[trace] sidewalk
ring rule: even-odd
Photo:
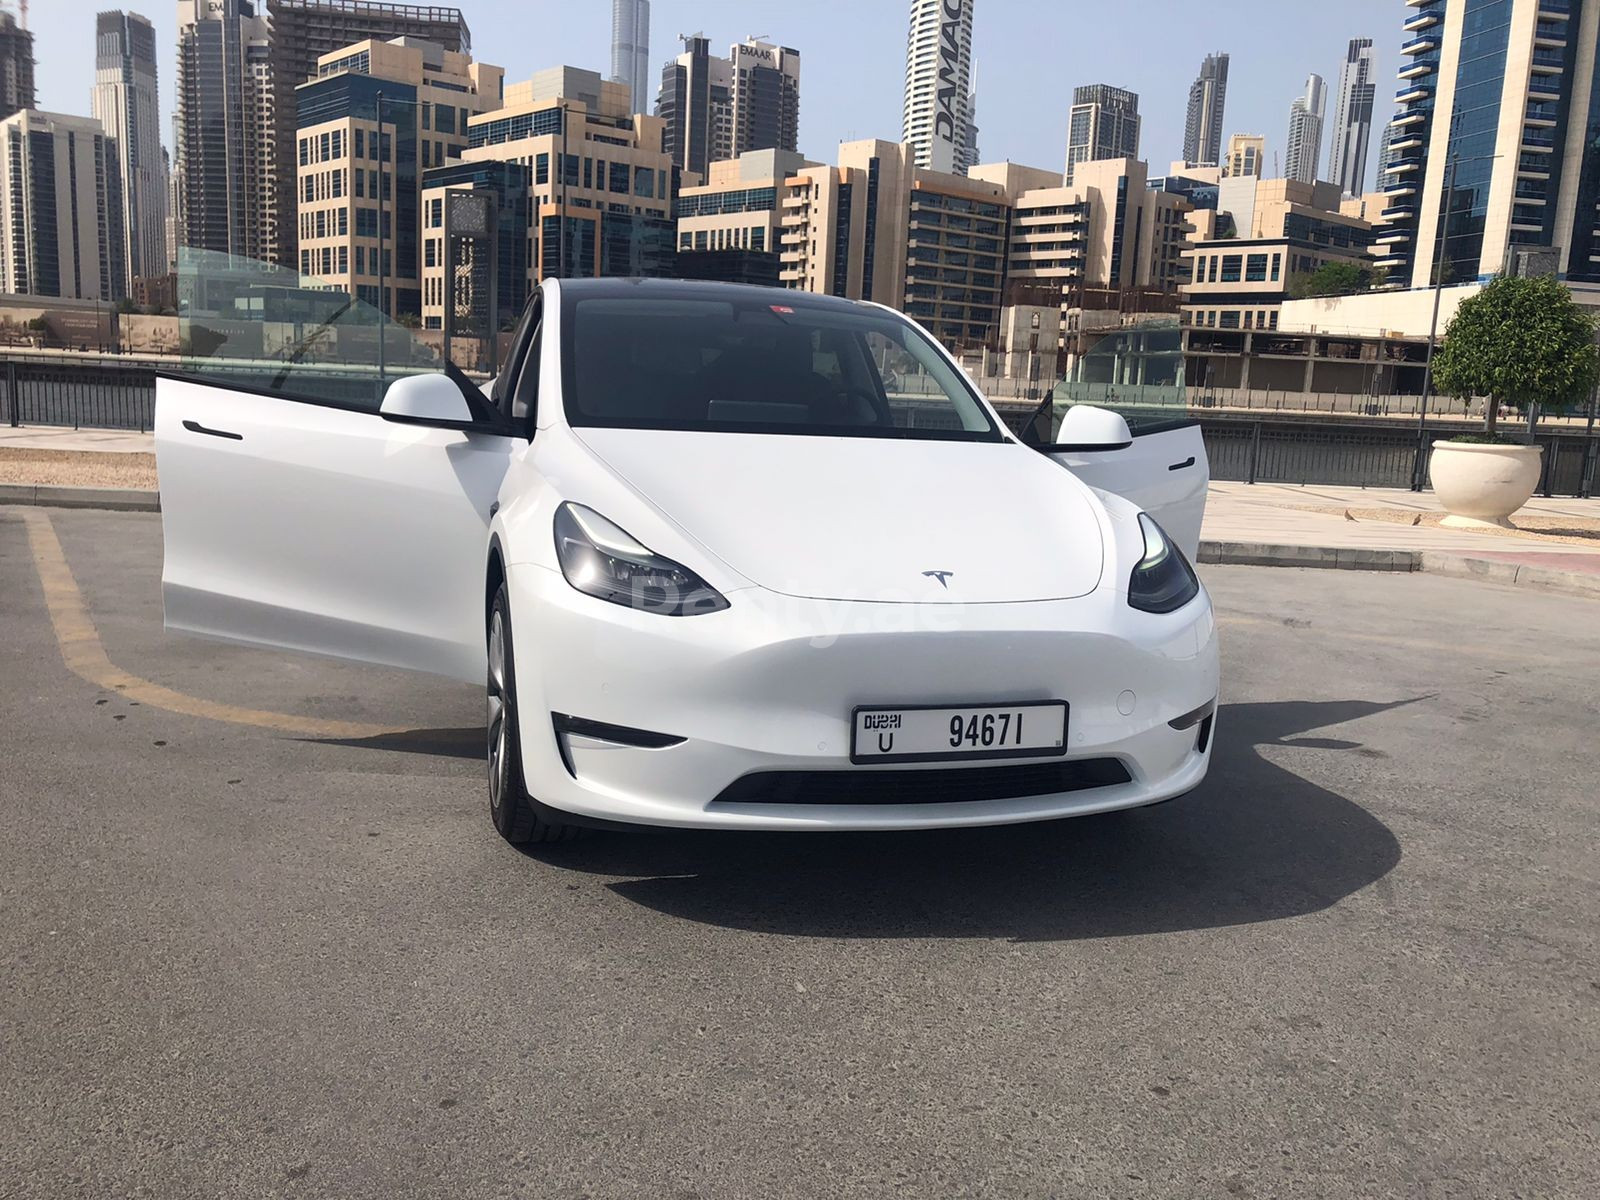
[[[13,427],[0,425],[0,449],[21,449],[78,452],[154,454],[154,434],[129,431],[89,429],[78,430],[64,427],[31,426]]]
[[[1202,560],[1407,571],[1423,570],[1600,595],[1600,499],[1535,498],[1512,519],[1520,525],[1545,527],[1544,533],[1455,530],[1428,523],[1443,513],[1432,493],[1342,487],[1212,482],[1203,532]],[[1398,520],[1376,519],[1385,512]]]

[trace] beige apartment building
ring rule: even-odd
[[[470,118],[462,159],[464,163],[512,162],[529,170],[530,219],[526,246],[531,284],[548,277],[633,276],[671,274],[676,237],[671,215],[679,176],[663,146],[664,122],[660,117],[632,113],[629,86],[600,78],[598,73],[564,66],[542,71],[526,82],[505,86],[503,105]]]
[[[896,307],[920,321],[948,345],[978,344],[996,338],[1005,272],[1011,200],[1003,184],[915,167],[913,146],[868,139],[840,145],[838,166],[807,167],[786,181],[782,198],[781,281],[790,288],[874,301]]]
[[[907,226],[912,153],[904,144],[871,140],[840,144],[838,166],[821,165],[804,168],[786,180],[781,198],[780,277],[784,287],[872,301],[898,307],[904,304]]]
[[[1282,302],[1290,297],[1295,278],[1309,275],[1328,262],[1347,262],[1366,268],[1374,266],[1369,251],[1374,233],[1371,223],[1345,211],[1339,186],[1325,183],[1309,184],[1287,179],[1261,180],[1245,178],[1224,180],[1220,188],[1217,219],[1212,237],[1193,241],[1182,253],[1188,266],[1182,310],[1184,324],[1196,327],[1235,329],[1277,329]]]
[[[1150,189],[1148,165],[1136,159],[1112,159],[1077,163],[1073,184],[1066,186],[1031,177],[1015,193],[1009,272],[1015,281],[1047,281],[1061,286],[1064,305],[1079,285],[1108,290],[1175,291],[1186,277],[1182,258],[1191,204],[1181,196]],[[997,168],[981,166],[973,170],[974,177],[989,178]]]
[[[1230,137],[1222,169],[1222,177],[1234,177],[1247,176],[1260,177],[1264,175],[1265,137],[1261,135],[1235,134]]]
[[[788,178],[817,165],[797,152],[772,149],[745,152],[740,157],[709,163],[705,184],[681,187],[675,204],[679,255],[737,250],[772,255],[776,262],[782,231],[782,208],[779,197]]]
[[[1086,290],[1162,292],[1173,298],[1187,276],[1182,255],[1191,205],[1185,198],[1151,188],[1147,165],[1134,159],[1079,162],[1072,186],[1059,173],[1010,163],[978,164],[964,177],[917,168],[908,147],[879,140],[841,145],[838,166],[810,166],[788,177],[781,191],[781,282],[791,288],[876,301],[899,308],[925,324],[947,344],[959,347],[1008,342],[1006,309],[1048,307],[1056,316],[1036,327],[1028,315],[1029,335],[1073,328]]]
[[[467,151],[469,119],[501,104],[503,70],[422,40],[402,38],[391,41],[364,40],[318,58],[316,79],[297,87],[297,213],[301,275],[343,291],[395,318],[422,316],[421,187],[424,172],[458,160]]]

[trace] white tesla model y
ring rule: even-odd
[[[1119,415],[1073,407],[1037,448],[1013,438],[951,357],[911,320],[880,306],[740,285],[599,280],[544,283],[522,316],[497,379],[480,391],[455,372],[405,375],[374,406],[189,376],[161,380],[155,419],[165,527],[165,619],[170,629],[486,682],[490,809],[497,828],[513,842],[557,839],[578,826],[611,823],[774,830],[901,829],[1031,821],[1148,805],[1190,792],[1207,773],[1218,685],[1217,637],[1209,598],[1193,570],[1208,473],[1198,428],[1184,422],[1133,437]]]

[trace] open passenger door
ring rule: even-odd
[[[1048,399],[1030,420],[1022,439],[1065,467],[1090,486],[1122,497],[1150,514],[1192,562],[1197,559],[1209,480],[1209,466],[1199,421],[1187,419],[1138,422],[1131,429],[1128,420],[1114,411],[1085,404],[1065,406]]]
[[[158,381],[155,426],[164,533],[163,592],[166,628],[240,643],[297,650],[481,682],[485,676],[484,584],[489,525],[512,454],[527,438],[463,376],[390,322],[327,332],[332,322],[298,322],[276,359],[265,359],[258,347],[277,327],[247,331],[233,315],[249,306],[234,303],[208,318],[206,332],[256,350],[251,362],[234,352],[185,363],[185,373]],[[323,291],[324,303],[344,318],[353,307],[347,295]],[[301,287],[291,301],[314,305]]]

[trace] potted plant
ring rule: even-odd
[[[1428,472],[1436,494],[1449,514],[1444,523],[1459,527],[1510,524],[1508,518],[1528,501],[1540,479],[1542,450],[1531,442],[1533,422],[1541,408],[1559,411],[1586,400],[1600,375],[1595,319],[1575,302],[1566,286],[1553,277],[1499,277],[1460,305],[1432,367],[1436,388],[1468,404],[1473,397],[1485,397],[1484,430],[1435,442]],[[1497,423],[1503,405],[1528,413],[1529,427],[1522,439],[1501,433]]]

